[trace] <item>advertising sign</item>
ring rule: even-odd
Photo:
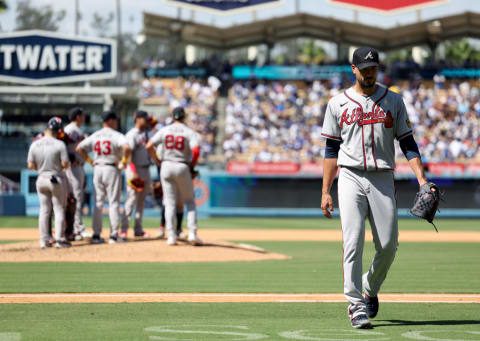
[[[33,85],[40,85],[93,80],[112,78],[116,76],[117,64],[116,44],[115,40],[109,39],[72,36],[37,30],[0,34],[0,81]]]
[[[428,6],[432,6],[441,4],[446,2],[449,0],[391,0],[387,1],[383,0],[329,0],[331,3],[345,6],[357,8],[361,10],[369,10],[389,12],[411,10],[423,8]]]
[[[252,10],[256,9],[270,5],[278,5],[284,1],[282,0],[164,0],[167,4],[175,6],[186,7],[195,10],[201,10],[212,11],[217,14],[232,14],[233,11],[246,10]]]

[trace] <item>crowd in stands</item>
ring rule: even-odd
[[[169,113],[174,108],[178,106],[184,107],[187,114],[187,124],[200,134],[201,138],[201,155],[200,162],[203,162],[208,155],[212,154],[215,143],[215,139],[217,126],[216,115],[216,107],[218,92],[221,82],[213,76],[204,81],[196,79],[190,80],[179,79],[171,80],[150,79],[144,78],[140,91],[140,97],[150,100],[147,103],[166,107]],[[165,116],[162,120],[165,123]]]
[[[324,140],[320,135],[328,99],[338,93],[341,88],[350,85],[340,82],[336,83],[315,81],[308,86],[287,82],[255,83],[247,82],[234,84],[230,91],[229,100],[226,110],[226,136],[223,147],[227,161],[231,160],[247,162],[271,162],[290,161],[302,163],[309,162],[321,162],[324,155]],[[466,82],[446,84],[440,82],[429,88],[414,82],[407,82],[395,88],[403,96],[415,133],[415,137],[425,162],[461,162],[467,159],[474,159],[480,162],[480,89]],[[406,160],[397,144],[397,156],[400,162]]]
[[[406,84],[400,88],[410,120],[414,126],[415,138],[426,162],[443,162],[464,161],[469,158],[480,162],[480,89],[466,82],[461,83],[439,84],[432,88],[426,88],[422,86],[417,88],[411,88]],[[399,150],[397,155],[402,153]]]
[[[321,128],[324,113],[328,98],[339,92],[342,86],[342,82],[335,83],[315,81],[310,87],[299,86],[293,82],[251,83],[235,83],[230,91],[229,100],[226,109],[226,120],[224,148],[227,161],[232,160],[250,162],[258,161],[263,162],[277,162],[290,161],[302,163],[309,162],[320,162],[324,152],[324,140],[321,136]]]

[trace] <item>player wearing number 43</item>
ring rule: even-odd
[[[102,213],[106,197],[109,201],[110,235],[110,243],[117,243],[120,221],[120,215],[119,211],[121,190],[121,172],[130,158],[131,150],[124,135],[115,130],[118,128],[118,119],[116,114],[111,111],[102,112],[103,128],[94,133],[84,140],[77,146],[76,150],[79,155],[94,166],[94,188],[95,204],[93,218],[93,228],[94,234],[92,238],[92,243],[97,244],[105,242],[100,236],[102,229]],[[93,161],[87,154],[93,151]]]
[[[161,129],[151,138],[146,147],[152,159],[160,166],[160,161],[156,154],[156,147],[162,146],[161,165],[161,180],[164,197],[166,226],[168,235],[167,245],[175,245],[177,241],[177,237],[174,225],[176,212],[176,203],[178,199],[185,204],[187,211],[187,225],[189,230],[188,241],[195,245],[202,244],[201,240],[197,236],[197,224],[193,185],[191,172],[197,163],[200,152],[197,133],[184,124],[186,113],[182,107],[178,107],[173,110],[173,115],[174,123]]]

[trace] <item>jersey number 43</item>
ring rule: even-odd
[[[105,155],[110,155],[111,153],[111,143],[109,140],[105,140],[103,141],[97,141],[94,146],[94,150],[97,154],[98,156]]]
[[[183,136],[178,136],[170,135],[166,135],[165,138],[165,148],[168,149],[175,149],[181,151],[183,151],[185,146],[185,137]]]

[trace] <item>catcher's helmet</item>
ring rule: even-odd
[[[57,131],[61,130],[63,126],[62,121],[60,117],[53,117],[48,121],[47,128],[53,131]]]
[[[68,114],[68,117],[70,121],[74,121],[75,120],[77,116],[81,115],[85,112],[84,111],[82,108],[78,107],[75,107],[71,109]]]
[[[183,107],[176,107],[173,111],[173,117],[175,120],[179,120],[183,119],[186,115],[186,114]]]

